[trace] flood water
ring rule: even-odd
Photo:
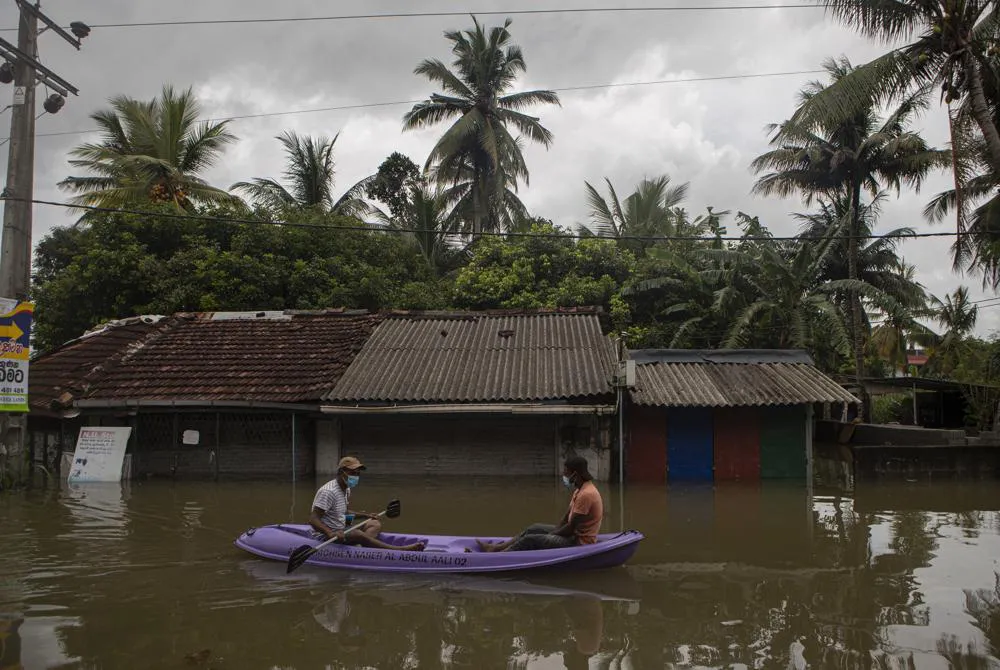
[[[1000,666],[1000,483],[868,485],[849,497],[783,485],[649,488],[629,487],[622,506],[617,491],[606,486],[606,532],[635,527],[648,536],[627,568],[592,573],[515,577],[419,577],[352,574],[306,566],[286,577],[283,566],[242,554],[231,542],[245,528],[266,523],[305,520],[314,484],[149,482],[40,489],[0,495],[0,669],[254,668],[299,670],[337,668],[779,668],[980,669]],[[382,481],[370,474],[354,493],[355,506],[373,511],[395,496],[403,501],[403,515],[387,525],[395,531],[503,535],[534,521],[556,522],[565,508],[566,494],[555,481]]]

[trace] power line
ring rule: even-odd
[[[19,201],[41,205],[92,212],[129,214],[143,216],[240,225],[265,225],[330,230],[402,233],[436,233],[444,236],[467,237],[468,233],[443,231],[432,228],[393,228],[374,224],[332,225],[295,222],[267,219],[248,219],[224,217],[112,207],[104,207],[35,199]],[[760,242],[801,241],[805,239],[815,242],[824,239],[839,241],[851,239],[848,235],[832,236],[826,238],[803,238],[799,236],[680,236],[676,235],[650,236],[625,235],[615,238],[599,237],[591,233],[556,232],[551,233],[482,231],[479,236],[511,238],[546,238],[618,240],[651,242],[670,241],[712,242],[717,241],[744,242]],[[855,239],[863,240],[876,239],[896,239],[950,237],[960,235],[955,232],[929,232],[904,235],[856,235]],[[16,198],[0,196],[0,200],[20,200]]]
[[[91,24],[92,29],[110,29],[148,27],[168,27],[210,25],[235,25],[368,20],[459,17],[480,16],[548,15],[565,14],[628,13],[702,12],[723,11],[741,11],[783,9],[810,9],[825,8],[824,4],[744,4],[746,5],[621,7],[574,8],[551,8],[512,10],[413,12],[295,17],[275,17],[236,19],[171,20],[125,23]],[[2,28],[0,32],[15,30],[15,28]]]
[[[822,74],[824,70],[791,71],[729,75],[722,75],[676,79],[670,79],[573,86],[548,89],[557,92],[568,92],[603,89],[657,85],[692,83],[731,80],[764,78],[801,75]],[[418,100],[390,101],[333,106],[293,110],[287,110],[214,118],[200,119],[199,122],[215,123],[225,121],[234,121],[302,114],[419,104],[426,99]],[[62,131],[43,133],[36,133],[35,137],[50,137],[80,135],[101,132],[97,129]]]

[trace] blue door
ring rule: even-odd
[[[709,408],[679,408],[669,410],[667,420],[667,458],[668,480],[681,481],[713,481],[713,438],[714,432],[713,411]]]

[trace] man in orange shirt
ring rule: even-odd
[[[534,524],[525,529],[518,535],[503,543],[492,544],[477,540],[480,550],[490,552],[532,550],[561,548],[584,544],[596,544],[598,532],[603,518],[603,501],[599,491],[594,484],[585,458],[578,456],[571,456],[564,462],[563,481],[564,485],[573,490],[569,508],[558,525],[542,524]]]

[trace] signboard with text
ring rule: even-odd
[[[116,482],[121,481],[126,446],[132,429],[128,427],[81,427],[68,476],[69,482]]]
[[[33,304],[12,299],[0,298],[0,411],[15,412],[28,412],[28,372],[30,353],[30,332],[33,315]]]

